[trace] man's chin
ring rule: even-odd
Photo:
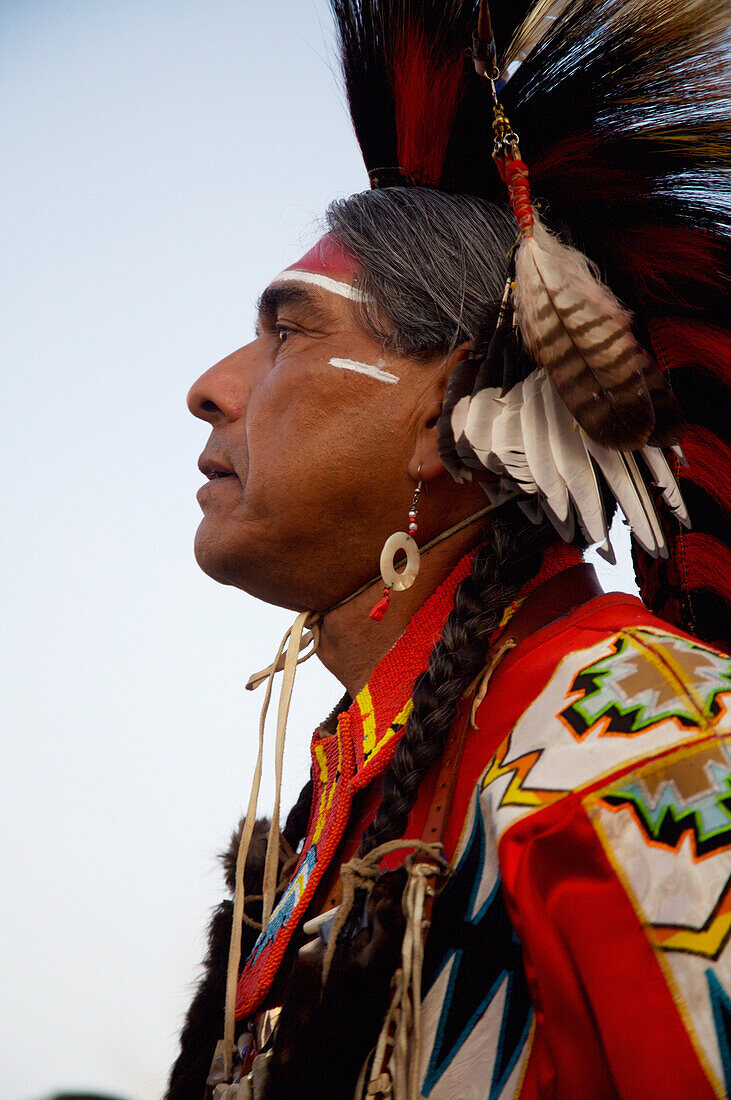
[[[296,610],[303,610],[297,604],[296,596],[290,591],[291,583],[281,582],[278,572],[262,553],[260,545],[247,553],[246,547],[239,545],[234,546],[210,533],[204,518],[196,534],[194,545],[195,559],[200,568],[212,579],[218,583],[235,587],[267,603]]]
[[[332,588],[333,577],[330,571],[323,572],[317,565],[318,556],[299,549],[295,552],[279,553],[262,538],[261,532],[255,532],[252,527],[238,526],[235,539],[230,525],[219,525],[212,517],[204,516],[195,535],[194,552],[197,564],[212,579],[221,584],[235,587],[266,603],[296,611],[321,609],[332,606],[351,590],[340,592]],[[293,546],[296,540],[290,539],[288,545]],[[358,587],[355,581],[351,588]]]
[[[204,517],[196,533],[194,543],[194,556],[199,567],[210,577],[219,583],[243,588],[242,568],[243,564],[240,550],[229,546],[206,529],[208,525]]]

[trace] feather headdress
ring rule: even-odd
[[[426,185],[502,203],[508,194],[521,232],[511,276],[514,284],[497,330],[475,340],[473,352],[452,374],[440,421],[440,448],[445,464],[457,479],[476,477],[493,497],[519,486],[529,512],[539,504],[565,538],[572,538],[577,522],[587,540],[606,542],[603,488],[608,486],[633,527],[635,560],[643,596],[653,610],[706,639],[722,643],[731,637],[731,554],[729,547],[731,480],[728,403],[731,342],[728,320],[731,144],[728,71],[730,49],[727,0],[543,0],[532,3],[492,0],[492,43],[473,42],[481,8],[476,0],[331,0],[341,40],[344,74],[353,121],[373,186]],[[495,121],[502,115],[504,151],[516,137],[513,153],[493,160]]]

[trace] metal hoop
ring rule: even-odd
[[[418,547],[414,539],[404,532],[396,532],[388,538],[382,550],[380,560],[380,569],[383,580],[387,588],[397,592],[403,591],[412,586],[418,573],[420,564],[420,555]],[[400,551],[405,552],[407,561],[403,572],[397,572],[394,565],[394,559]]]

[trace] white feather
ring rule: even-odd
[[[678,444],[676,444],[671,447],[672,452],[673,451],[683,467],[688,468],[689,464],[687,459],[683,451],[681,446]]]
[[[501,390],[487,386],[470,399],[463,427],[464,440],[480,464],[492,472],[496,472],[490,462],[494,458],[492,443],[494,421],[501,415],[502,406],[499,400]]]
[[[493,424],[491,447],[493,458],[493,468],[498,472],[504,472],[516,486],[528,493],[534,494],[539,491],[527,458],[521,419],[521,412],[523,405],[523,382],[517,384],[503,397],[499,398],[501,412]]]
[[[573,534],[573,522],[566,483],[557,469],[552,450],[552,441],[547,430],[547,418],[543,400],[542,383],[545,376],[543,371],[534,371],[522,382],[523,402],[521,413],[521,425],[527,462],[536,484],[545,498],[547,513],[565,540],[569,542]]]
[[[578,517],[587,539],[591,543],[601,543],[607,541],[608,527],[598,483],[592,462],[587,452],[582,431],[561,400],[543,370],[541,369],[543,398],[546,418],[546,426],[557,470],[564,481],[575,505]]]
[[[622,455],[629,475],[653,533],[655,548],[655,556],[668,557],[668,551],[664,533],[648,489],[640,473],[634,454],[623,452]]]
[[[520,425],[520,413],[522,405],[522,396],[519,384],[503,398],[499,389],[490,387],[479,391],[471,401],[464,428],[464,439],[473,453],[486,470],[498,475],[506,475],[510,480],[512,489],[534,494],[537,489],[526,460],[522,431]]]
[[[457,440],[463,433],[470,402],[470,395],[466,394],[457,401],[453,408],[451,416],[451,427],[454,439]]]
[[[662,528],[633,454],[607,448],[588,437],[561,401],[544,369],[540,368],[504,395],[496,388],[485,388],[470,399],[466,415],[460,409],[459,424],[463,424],[462,443],[483,467],[500,478],[499,483],[482,484],[489,498],[497,503],[517,490],[527,495],[520,505],[532,521],[537,522],[542,508],[565,539],[572,539],[574,509],[588,541],[605,544],[598,551],[610,561],[614,560],[594,464],[600,469],[639,543],[650,555],[666,557],[668,552]],[[641,452],[668,505],[684,523],[687,516],[680,492],[661,450],[647,447]]]
[[[596,462],[625,516],[640,546],[653,557],[668,555],[665,541],[651,500],[631,455],[625,452],[614,451],[602,446],[587,436],[585,440],[587,450]]]
[[[670,509],[687,529],[691,527],[690,519],[680,489],[672,471],[661,449],[655,447],[645,446],[640,452],[653,477],[653,484],[661,489],[663,498]]]
[[[467,414],[470,402],[470,395],[466,394],[457,402],[453,408],[450,421],[450,425],[457,452],[459,454],[458,444],[463,434]],[[462,483],[472,481],[472,472],[464,467],[459,470],[458,474],[455,475],[454,471],[450,471],[457,482]]]

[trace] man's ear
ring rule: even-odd
[[[430,481],[440,476],[446,470],[439,455],[437,424],[441,411],[447,384],[452,371],[467,355],[471,346],[469,342],[465,342],[427,368],[434,371],[434,385],[429,391],[422,410],[418,425],[414,451],[408,467],[409,476],[415,481]]]

